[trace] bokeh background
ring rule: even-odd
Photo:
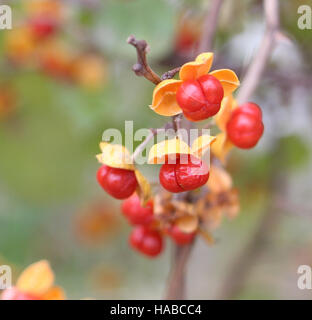
[[[167,243],[166,252],[156,259],[150,261],[129,249],[127,239],[130,228],[120,214],[120,203],[109,198],[96,183],[95,176],[98,164],[95,158],[103,131],[108,128],[124,129],[124,120],[134,120],[135,129],[161,126],[167,121],[147,108],[151,101],[153,85],[144,79],[136,77],[130,69],[137,58],[134,49],[125,42],[130,33],[150,44],[149,62],[159,74],[184,62],[201,35],[202,23],[211,1],[145,0],[83,0],[61,1],[65,11],[57,34],[45,44],[40,40],[41,51],[36,58],[29,58],[33,49],[22,29],[31,17],[30,1],[1,1],[13,7],[13,30],[0,30],[0,263],[13,266],[14,278],[29,264],[43,258],[50,261],[56,274],[56,282],[65,288],[68,297],[72,299],[90,297],[102,299],[158,299],[162,297],[170,264],[171,244]],[[299,30],[297,7],[310,1],[284,0],[280,2],[281,26],[290,40],[279,43],[252,99],[263,108],[265,130],[263,138],[256,148],[247,152],[236,150],[231,154],[228,167],[240,192],[241,212],[237,218],[230,221],[226,219],[214,233],[216,244],[210,247],[199,238],[192,254],[187,274],[188,297],[196,299],[224,298],[311,299],[311,292],[297,289],[297,267],[302,264],[312,265],[312,207],[311,194],[312,168],[310,155],[312,135],[311,84],[312,38],[311,30]],[[220,15],[214,46],[215,57],[214,69],[220,66],[235,70],[241,79],[260,42],[264,29],[262,1],[225,0]],[[156,179],[155,170],[144,166],[143,171],[152,179]],[[73,62],[75,72],[68,75],[65,62]]]

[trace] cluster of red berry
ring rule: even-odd
[[[44,50],[49,51],[52,49],[52,42],[55,42],[56,36],[58,36],[61,30],[61,26],[64,22],[64,5],[61,1],[51,0],[29,0],[24,6],[26,16],[14,30],[7,34],[7,39],[6,48],[8,57],[12,63],[19,66],[37,63],[40,64]]]
[[[220,82],[220,81],[211,75],[205,75],[195,80],[190,80],[183,82],[177,92],[177,101],[182,110],[185,117],[192,121],[204,120],[217,114],[220,109],[222,100],[224,95],[224,91]],[[264,129],[262,121],[262,111],[256,103],[248,102],[236,108],[232,112],[231,117],[227,124],[227,133],[230,140],[236,147],[246,149],[254,147],[262,136]]]
[[[148,201],[145,207],[142,206],[139,196],[135,192],[137,185],[137,181],[134,172],[130,170],[115,168],[104,165],[99,168],[97,175],[97,180],[104,190],[112,196],[118,199],[126,199],[122,204],[121,208],[122,212],[129,222],[134,228],[129,237],[129,242],[132,247],[142,253],[150,257],[154,257],[158,255],[162,252],[164,246],[163,241],[163,235],[166,234],[172,238],[177,244],[182,245],[190,243],[193,239],[196,233],[184,233],[176,226],[172,226],[163,232],[157,229],[157,224],[154,219],[153,208],[153,200]]]
[[[22,20],[19,26],[7,34],[6,43],[6,53],[12,65],[20,67],[30,67],[41,71],[51,77],[65,81],[69,83],[80,85],[89,89],[98,89],[107,79],[107,70],[104,58],[97,52],[90,50],[88,43],[86,41],[83,50],[77,50],[74,46],[76,39],[71,33],[66,34],[64,28],[65,24],[69,23],[67,20],[69,16],[66,4],[62,1],[58,0],[29,0],[25,5],[26,18]],[[68,35],[74,38],[69,42],[64,41]],[[76,22],[70,21],[71,24]],[[84,39],[78,39],[80,41]]]
[[[187,63],[180,68],[180,80],[171,79],[160,82],[154,90],[152,108],[157,113],[162,115],[171,116],[181,113],[190,121],[197,121],[204,120],[217,114],[224,115],[224,108],[220,111],[223,102],[227,100],[233,90],[238,86],[239,82],[236,76],[232,71],[224,69],[214,71],[208,74],[212,60],[212,53],[203,53],[196,58],[195,62]],[[139,184],[135,172],[124,168],[115,168],[105,164],[98,170],[97,177],[99,183],[107,193],[118,199],[126,199],[122,206],[122,211],[131,224],[135,226],[128,240],[133,248],[149,256],[157,256],[163,249],[163,235],[167,234],[179,245],[187,244],[192,241],[197,231],[189,233],[182,232],[174,222],[170,222],[169,227],[165,225],[160,228],[157,220],[153,215],[153,200],[148,201],[146,206],[142,207],[140,199],[136,192]],[[209,176],[209,168],[201,158],[202,153],[193,152],[193,145],[190,152],[179,152],[179,148],[170,155],[165,152],[164,159],[159,175],[159,180],[162,187],[171,193],[178,193],[194,190],[203,186],[207,183]],[[263,133],[262,113],[259,107],[252,102],[234,108],[231,103],[227,118],[223,117],[225,124],[225,132],[221,133],[235,146],[246,149],[254,147]],[[172,139],[174,143],[180,139]],[[157,149],[155,157],[159,156]],[[168,150],[168,145],[163,148]]]

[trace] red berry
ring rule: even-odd
[[[244,104],[239,106],[238,108],[234,109],[231,115],[233,117],[238,114],[241,113],[248,114],[253,116],[261,120],[262,118],[262,112],[260,108],[257,104],[250,102],[248,102]]]
[[[259,112],[254,107],[250,108],[245,106],[243,110],[246,110],[243,112],[239,112],[240,107],[236,109],[231,116],[230,120],[227,124],[227,132],[229,140],[236,146],[240,148],[246,149],[254,147],[257,143],[263,134],[264,128],[261,118],[259,118]]]
[[[144,226],[139,226],[135,228],[134,228],[130,235],[129,240],[130,245],[136,250],[150,257],[155,257],[161,253],[163,249],[163,240],[161,235],[158,231],[154,230],[152,230],[148,227]]]
[[[184,245],[188,244],[192,242],[196,234],[195,232],[190,233],[186,233],[182,231],[181,230],[179,227],[174,225],[168,231],[170,237],[174,240],[176,244],[180,245]]]
[[[193,156],[189,155],[181,158],[179,155],[176,160],[176,164],[171,164],[167,163],[162,165],[159,175],[160,182],[163,187],[167,190],[171,192],[175,193],[193,190],[200,187],[206,183],[209,177],[209,170],[206,164],[201,160]]]
[[[182,54],[191,50],[194,45],[196,42],[196,37],[191,31],[183,30],[185,32],[179,32],[179,33],[176,38],[175,43],[175,49],[178,53]]]
[[[12,287],[10,288],[5,290],[2,294],[1,299],[4,300],[39,300],[39,298],[31,294],[20,292],[16,287]]]
[[[137,186],[137,181],[134,172],[130,170],[115,168],[104,165],[100,167],[97,173],[97,180],[104,190],[112,196],[118,199],[125,199],[131,196],[134,192]]]
[[[132,196],[125,200],[122,204],[122,211],[131,224],[136,225],[146,225],[152,222],[153,218],[153,203],[151,200],[147,203],[145,207],[141,207],[140,199],[136,193],[135,192]]]
[[[55,20],[45,17],[35,17],[30,21],[30,25],[33,33],[36,37],[41,38],[45,38],[50,36],[55,33],[57,28],[57,24]]]
[[[178,90],[176,95],[177,101],[182,110],[184,114],[188,119],[192,121],[196,121],[203,120],[215,115],[219,111],[224,94],[224,91],[220,81],[211,75],[204,75],[195,80],[189,80],[183,82]]]

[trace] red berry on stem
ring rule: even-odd
[[[173,225],[168,231],[169,236],[174,240],[176,244],[180,245],[184,245],[188,244],[192,242],[196,234],[195,232],[190,233],[186,233],[181,230],[178,226]]]
[[[177,157],[175,164],[171,164],[167,163],[162,165],[159,175],[160,182],[163,187],[167,190],[171,192],[175,193],[193,190],[200,187],[205,184],[208,180],[209,176],[209,172],[208,167],[203,161],[193,156],[190,155],[186,156],[187,160],[183,162],[180,156]]]
[[[257,104],[251,102],[247,102],[247,103],[240,105],[238,108],[234,109],[231,115],[233,117],[238,114],[242,113],[251,115],[261,120],[262,118],[262,112],[260,108]]]
[[[246,149],[254,147],[257,143],[263,134],[264,128],[262,121],[262,114],[260,108],[255,104],[251,103],[247,103],[235,109],[232,114],[230,119],[227,124],[227,132],[229,140],[236,146],[240,148]]]
[[[132,196],[125,200],[122,204],[122,211],[131,224],[136,225],[146,225],[151,223],[153,219],[153,203],[151,200],[147,203],[145,207],[142,207],[139,196],[135,193]]]
[[[203,120],[215,115],[219,111],[224,94],[223,88],[219,80],[213,76],[208,74],[202,76],[195,80],[189,80],[183,82],[178,90],[176,95],[177,101],[182,110],[184,114],[188,119],[192,121],[196,121]]]
[[[149,227],[143,226],[139,226],[134,228],[130,235],[129,240],[130,245],[136,250],[150,257],[155,257],[161,253],[163,249],[163,240],[161,235],[158,231],[150,229]]]
[[[118,199],[125,199],[131,196],[134,192],[137,186],[137,181],[135,176],[134,171],[111,167],[104,165],[99,168],[97,175],[97,180],[104,190],[112,196]]]

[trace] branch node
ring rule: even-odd
[[[180,71],[181,67],[176,67],[178,68],[175,68],[166,72],[161,76],[161,80],[164,80],[171,79]]]
[[[155,84],[157,84],[161,82],[161,78],[152,70],[147,61],[146,54],[149,52],[150,48],[145,40],[138,40],[132,35],[130,35],[127,40],[127,43],[135,47],[135,48],[137,52],[137,62],[132,68],[132,69],[136,74],[138,76],[143,76],[147,79]]]

